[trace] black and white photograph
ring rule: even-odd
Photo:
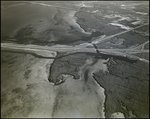
[[[149,118],[149,1],[83,1],[3,1],[1,3],[1,118]]]

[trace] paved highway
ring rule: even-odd
[[[83,52],[90,53],[97,53],[95,48],[88,48],[76,46],[59,45],[49,47],[47,46],[30,45],[15,44],[11,43],[1,43],[1,48],[2,52],[4,50],[14,51],[19,52],[20,50],[24,52],[31,53],[33,52],[37,54],[38,55],[41,55],[41,53],[43,57],[44,53],[46,53],[44,57],[52,57],[51,55],[50,56],[47,54],[52,54],[53,53],[54,55],[55,52],[55,55],[52,56],[56,58],[56,52],[62,52],[67,53],[64,55],[68,55],[70,54]],[[143,61],[147,63],[149,63],[149,61],[145,59],[138,57],[132,54],[141,53],[149,53],[149,50],[141,50],[134,48],[132,49],[98,49],[100,53],[114,56],[118,56],[127,57],[131,59],[134,59]],[[40,54],[39,53],[40,51]]]
[[[30,45],[17,44],[9,43],[1,43],[1,50],[7,50],[12,51],[10,50],[16,51],[16,52],[20,50],[24,52],[31,53],[37,53],[35,54],[40,55],[46,57],[52,57],[52,56],[47,54],[52,54],[52,51],[54,55],[53,56],[54,57],[56,56],[56,52],[63,52],[67,53],[64,55],[68,55],[74,53],[82,52],[93,53],[97,53],[97,49],[100,53],[104,54],[118,56],[126,57],[132,59],[140,60],[144,62],[148,63],[150,62],[146,59],[138,57],[132,54],[141,53],[149,53],[149,50],[144,50],[144,46],[148,43],[150,42],[148,41],[134,48],[130,49],[103,49],[87,48],[87,46],[95,44],[94,45],[104,42],[108,42],[107,41],[114,37],[128,32],[141,27],[149,24],[150,23],[146,23],[144,24],[139,26],[116,34],[105,37],[100,38],[96,39],[90,43],[85,43],[73,46],[64,45],[60,45],[48,46]]]

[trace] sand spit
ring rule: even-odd
[[[126,29],[127,30],[132,29],[128,26],[127,26],[117,23],[108,23],[112,25],[121,27],[122,29]]]
[[[82,33],[89,35],[91,35],[91,32],[85,32],[84,29],[83,30],[77,22],[76,23],[77,17],[75,17],[75,15],[77,11],[68,11],[70,12],[64,15],[66,16],[63,17],[66,22],[71,26],[72,26],[76,29]]]
[[[138,14],[143,15],[147,15],[149,13],[141,12],[135,12]]]

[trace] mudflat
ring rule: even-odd
[[[70,118],[93,118],[148,118],[149,116],[149,31],[149,1],[63,1],[16,1],[8,2],[2,1],[1,10],[1,84],[1,110],[2,118],[53,118],[57,117]]]

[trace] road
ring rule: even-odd
[[[56,56],[56,52],[62,52],[67,53],[64,55],[67,55],[75,53],[82,53],[80,52],[87,53],[97,53],[95,48],[88,48],[77,46],[58,45],[49,47],[47,46],[30,45],[15,44],[11,43],[1,43],[1,50],[4,51],[4,50],[15,51],[17,52],[21,50],[22,51],[27,53],[31,53],[33,52],[37,54],[37,55],[41,55],[41,53],[42,52],[45,58],[46,57],[52,57],[51,55],[49,56],[48,54],[55,53],[55,55],[53,55],[53,57],[57,57]],[[145,59],[138,57],[132,54],[141,53],[149,53],[149,50],[141,50],[134,48],[132,49],[98,49],[100,53],[114,56],[118,56],[127,57],[131,59],[134,59],[143,61],[147,63],[149,63],[149,61]],[[46,53],[45,56],[44,54],[45,53]]]
[[[16,52],[20,50],[24,52],[31,53],[36,53],[37,55],[41,55],[45,57],[52,57],[52,55],[49,56],[49,54],[54,54],[53,57],[56,57],[56,52],[64,52],[66,56],[67,55],[75,53],[83,52],[90,53],[97,53],[97,49],[101,54],[105,54],[115,56],[127,57],[127,58],[135,60],[140,60],[144,62],[148,63],[150,62],[146,59],[135,56],[134,54],[139,53],[149,53],[149,50],[144,50],[144,46],[148,43],[150,42],[148,41],[131,49],[103,49],[87,48],[89,46],[95,45],[104,42],[106,42],[112,38],[119,35],[129,32],[133,30],[149,24],[150,23],[146,23],[144,24],[130,29],[116,34],[105,37],[103,37],[96,39],[90,43],[85,43],[73,46],[65,45],[60,45],[48,46],[30,45],[17,44],[9,43],[1,43],[1,50],[7,50],[12,51],[10,50],[16,51]]]
[[[150,23],[145,23],[145,24],[138,26],[134,28],[129,29],[115,34],[109,36],[96,39],[90,43],[97,44],[102,43],[107,41],[112,40],[110,39],[116,36],[119,36],[120,35],[131,31],[139,28],[149,24]],[[81,47],[85,47],[88,45],[84,45]],[[80,45],[81,45],[81,44],[80,43]]]

